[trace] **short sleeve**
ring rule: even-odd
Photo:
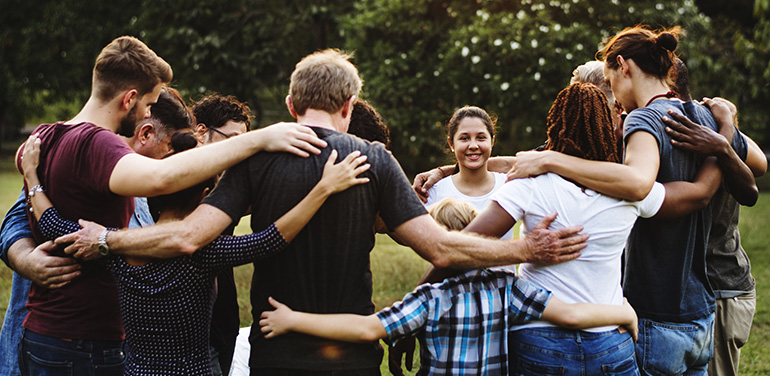
[[[492,195],[491,200],[497,202],[514,220],[518,222],[524,217],[528,203],[531,199],[533,190],[532,185],[532,180],[528,178],[511,180],[506,183]]]
[[[99,161],[99,163],[93,163],[85,164],[92,183],[97,191],[105,193],[111,192],[109,188],[109,183],[113,170],[120,159],[129,154],[135,153],[118,136],[105,129],[97,129],[93,134],[87,147],[83,148],[86,155],[85,160],[94,161]]]
[[[376,314],[386,331],[390,341],[394,341],[417,332],[423,328],[431,314],[430,296],[429,292],[432,285],[425,284],[405,296],[403,300],[381,311]]]
[[[26,204],[23,190],[17,200],[5,216],[2,224],[2,228],[0,232],[0,257],[8,266],[7,251],[14,243],[23,238],[33,238],[33,236],[26,213]]]
[[[666,138],[662,123],[660,120],[661,116],[657,111],[651,108],[644,107],[631,111],[624,121],[624,144],[627,144],[629,136],[638,131],[643,131],[651,134],[656,140],[659,147],[660,148]]]
[[[652,189],[648,194],[639,204],[640,216],[644,218],[649,218],[653,216],[658,212],[662,205],[665,199],[665,186],[662,184],[656,181],[653,185]]]
[[[509,284],[510,288],[509,303],[508,307],[509,311],[509,318],[512,322],[509,324],[518,324],[541,318],[543,312],[551,297],[551,292],[536,286],[529,282],[515,276],[511,275]]]
[[[249,179],[249,158],[226,171],[217,183],[214,189],[203,201],[202,203],[211,205],[225,212],[237,223],[246,211],[249,205],[250,190]]]
[[[428,213],[427,211],[413,190],[400,166],[393,156],[380,145],[375,144],[373,151],[382,162],[377,164],[381,166],[377,172],[378,180],[380,181],[378,207],[380,216],[390,231],[392,231],[401,224],[411,219]]]

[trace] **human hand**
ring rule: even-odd
[[[445,177],[443,173],[440,168],[435,168],[429,171],[420,173],[415,176],[412,188],[423,203],[427,203],[428,194],[428,190],[439,181]]]
[[[269,304],[276,309],[273,311],[263,311],[260,317],[260,329],[265,338],[272,338],[286,333],[291,331],[291,317],[294,312],[287,306],[270,297],[268,299]]]
[[[628,317],[632,320],[625,325],[621,326],[626,329],[631,335],[634,341],[637,342],[639,329],[638,326],[638,318],[635,311],[626,298],[624,298],[623,308],[627,310]]]
[[[326,147],[327,143],[319,138],[311,128],[294,123],[278,123],[247,133],[253,137],[258,137],[258,142],[260,150],[274,152],[287,152],[295,154],[302,157],[307,157],[311,154],[320,154],[320,148]]]
[[[402,358],[404,358],[404,365],[408,371],[412,371],[413,367],[413,361],[415,349],[415,336],[408,336],[399,340],[393,345],[390,346],[388,350],[388,364],[390,372],[395,376],[405,376],[401,367],[402,362]]]
[[[539,175],[547,172],[546,163],[548,160],[555,152],[548,150],[542,151],[522,151],[518,152],[512,162],[512,168],[507,174],[507,181],[508,181],[520,178],[526,178]]]
[[[55,289],[66,285],[79,276],[81,267],[75,259],[67,257],[60,257],[49,254],[57,249],[57,245],[53,241],[48,241],[39,245],[27,253],[24,254],[14,260],[14,266],[17,272],[23,277],[30,280],[38,286],[49,289]]]
[[[335,164],[337,157],[337,150],[332,150],[324,168],[321,180],[318,184],[326,188],[329,194],[340,192],[354,185],[363,184],[369,182],[369,178],[363,177],[358,179],[358,176],[370,168],[370,164],[366,163],[367,156],[356,150],[347,155],[340,163]]]
[[[709,98],[704,97],[702,103],[708,107],[709,107],[719,127],[719,133],[723,135],[728,141],[732,140],[735,129],[734,125],[737,125],[737,108],[733,103],[721,97]]]
[[[59,237],[54,241],[58,244],[67,244],[72,242],[64,250],[65,253],[81,260],[88,261],[102,257],[98,248],[100,234],[104,231],[105,227],[90,221],[80,219],[78,222],[82,229],[76,232]]]
[[[671,118],[665,116],[661,119],[666,125],[665,131],[671,138],[671,144],[680,149],[708,156],[716,156],[725,154],[730,145],[729,141],[722,135],[713,131],[709,128],[695,123],[683,115],[669,109],[668,114]]]
[[[583,226],[572,226],[555,230],[548,230],[547,228],[557,215],[555,212],[544,217],[533,229],[529,231],[524,239],[528,244],[529,253],[526,257],[526,261],[536,265],[545,266],[572,260],[580,256],[580,250],[584,249],[587,245],[586,241],[590,237],[586,234],[578,234],[583,230]]]
[[[37,136],[37,134],[31,134],[25,143],[24,151],[21,157],[21,166],[24,173],[24,178],[30,188],[39,184],[39,180],[37,172],[37,168],[39,165],[39,161],[41,140]]]

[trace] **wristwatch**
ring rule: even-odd
[[[109,253],[110,249],[106,239],[107,235],[110,230],[105,228],[99,236],[98,243],[98,247],[99,253],[103,256],[107,256]]]

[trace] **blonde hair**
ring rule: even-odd
[[[136,89],[139,95],[142,96],[152,91],[158,84],[170,82],[173,76],[172,70],[169,64],[160,57],[140,40],[130,36],[123,36],[115,39],[102,49],[96,60],[93,72],[93,88],[95,96],[102,101],[108,101],[112,99],[119,93],[125,90]]]
[[[311,108],[332,113],[339,111],[350,97],[358,94],[362,85],[357,69],[349,60],[352,56],[335,49],[328,49],[306,56],[297,64],[291,76],[289,92],[294,110],[299,116],[304,115],[307,109]]]
[[[477,216],[477,210],[468,203],[448,196],[430,207],[429,212],[436,222],[449,230],[462,230]]]
[[[605,80],[603,70],[604,64],[602,61],[594,60],[585,63],[575,68],[572,73],[572,77],[569,84],[582,83],[590,83],[595,85],[602,90],[607,97],[610,107],[612,107],[614,103],[614,96],[609,86]]]

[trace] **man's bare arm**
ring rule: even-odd
[[[56,245],[50,241],[44,243],[37,247],[33,239],[29,238],[22,238],[10,246],[7,253],[9,266],[21,276],[30,280],[37,285],[42,287],[51,289],[61,287],[67,284],[80,275],[80,266],[75,259],[66,257],[59,257],[51,255],[48,253],[56,249]]]
[[[108,233],[107,240],[111,252],[131,256],[166,258],[174,257],[185,254],[191,254],[216,239],[221,233],[232,221],[229,215],[214,206],[206,204],[201,204],[184,220],[165,223],[143,228],[116,231]],[[89,258],[91,254],[98,253],[98,237],[105,228],[95,223],[81,220],[82,230],[57,238],[56,242],[60,244],[73,243],[65,248],[65,252],[78,258]]]

